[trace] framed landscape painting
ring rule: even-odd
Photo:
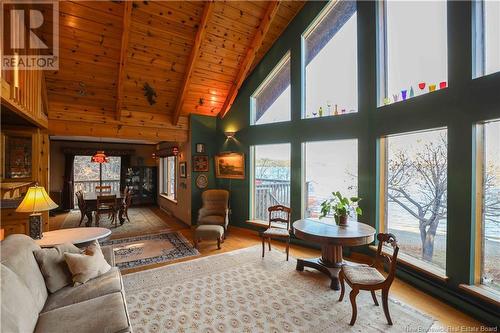
[[[223,153],[215,156],[215,170],[217,178],[240,179],[245,179],[245,163],[244,154],[240,153]]]

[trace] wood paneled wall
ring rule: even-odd
[[[32,159],[32,178],[29,180],[35,182],[44,187],[49,193],[49,138],[46,129],[23,127],[10,127],[2,126],[2,131],[8,130],[11,133],[25,135],[32,135],[33,140]],[[5,231],[5,236],[16,233],[29,234],[28,218],[29,213],[16,213],[14,208],[0,208],[1,226]],[[49,231],[49,217],[48,212],[42,212],[43,223],[43,231]],[[4,147],[0,147],[2,152]],[[4,144],[2,139],[1,145]]]

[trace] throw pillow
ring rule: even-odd
[[[95,278],[109,271],[111,267],[105,259],[103,255],[102,251],[98,242],[95,241],[89,245],[83,254],[65,253],[64,257],[69,268],[73,276],[72,279],[75,286],[85,283],[91,279]]]
[[[72,282],[72,275],[68,268],[64,258],[64,253],[72,253],[76,254],[81,253],[81,250],[71,243],[66,243],[64,244],[58,245],[53,248],[46,248],[34,251],[34,255],[37,261],[45,281],[48,290],[52,293],[68,285]]]

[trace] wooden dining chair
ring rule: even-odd
[[[103,185],[101,186],[96,186],[95,188],[96,192],[107,192],[107,193],[111,192],[112,189],[110,185]]]
[[[107,214],[111,221],[115,223],[115,227],[117,227],[117,216],[116,218],[117,212],[117,195],[97,195],[97,199],[96,210],[95,214],[96,226],[99,226],[100,215],[104,215]]]
[[[378,243],[378,249],[372,266],[363,265],[353,266],[343,265],[339,273],[339,278],[341,286],[341,292],[339,301],[343,300],[345,289],[344,280],[352,289],[349,296],[352,308],[352,315],[350,325],[354,325],[357,316],[356,297],[360,290],[370,291],[375,305],[379,306],[375,293],[376,290],[382,290],[382,301],[384,313],[389,325],[393,324],[389,313],[388,302],[388,298],[389,290],[395,276],[396,265],[399,248],[395,236],[390,233],[380,233],[377,235]],[[385,277],[376,269],[382,264],[388,264],[389,270],[387,277]],[[392,256],[388,254],[382,253],[382,248],[384,244],[389,244],[393,249]]]
[[[268,229],[261,233],[262,241],[262,258],[265,254],[265,240],[268,240],[269,247],[269,251],[271,251],[271,239],[273,238],[284,239],[286,242],[286,259],[288,262],[289,256],[290,230],[290,222],[291,208],[281,205],[276,205],[268,208],[269,218],[269,224]]]
[[[128,192],[125,192],[125,197],[122,204],[123,214],[128,221],[129,223],[130,221],[130,219],[128,215],[128,210],[131,205],[132,195],[132,194],[130,190],[126,191]]]
[[[83,193],[84,192],[80,190],[75,193],[75,194],[77,198],[77,202],[81,215],[81,217],[78,226],[82,226],[81,225],[85,217],[89,211],[90,209],[84,199]]]

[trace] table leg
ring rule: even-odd
[[[339,290],[340,286],[338,276],[340,269],[343,264],[342,250],[342,246],[338,245],[326,244],[322,246],[322,255],[320,258],[304,259],[297,259],[297,263],[296,270],[303,271],[305,267],[309,267],[317,270],[323,273],[328,276],[331,280],[330,288],[334,290]]]
[[[119,214],[118,215],[120,223],[120,225],[123,225],[125,221],[124,214],[124,209],[122,206],[119,210]]]
[[[85,214],[87,218],[86,226],[89,227],[92,225],[92,211],[87,211]]]

